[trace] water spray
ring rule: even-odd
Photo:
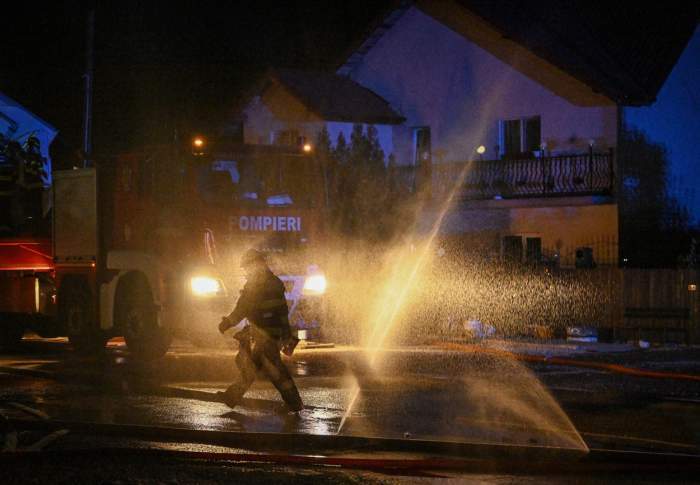
[[[423,246],[411,270],[408,278],[403,282],[396,282],[402,284],[402,288],[390,311],[377,314],[373,322],[370,355],[370,365],[374,364],[379,351],[383,347],[385,340],[395,323],[399,310],[403,305],[406,298],[415,283],[415,277],[423,268],[434,240],[437,235],[457,193],[463,184],[468,172],[471,167],[471,163],[465,165],[460,174],[456,179],[442,206],[439,214],[432,227],[426,242]],[[360,389],[356,382],[350,403],[339,425],[337,433],[341,432],[348,417],[351,413],[359,395]],[[385,314],[389,314],[389,321],[384,321],[381,317]],[[509,75],[502,79],[502,83],[507,82]],[[491,108],[490,103],[486,111],[490,114]],[[480,130],[483,136],[485,131],[483,125]],[[488,119],[488,115],[482,118]]]
[[[419,250],[419,254],[402,286],[397,298],[393,302],[388,311],[376,314],[372,326],[372,332],[370,337],[369,358],[370,365],[374,365],[379,352],[383,347],[385,341],[396,321],[400,310],[414,286],[416,277],[424,267],[433,242],[439,231],[443,221],[452,204],[453,199],[464,181],[471,164],[466,164],[453,186],[441,209],[440,213],[433,225],[426,241]],[[341,432],[348,417],[351,413],[359,396],[360,390],[359,384],[355,383],[349,405],[338,427],[337,434]],[[399,281],[392,281],[389,288],[394,288],[393,282],[399,286]],[[395,270],[392,280],[397,279],[399,276]],[[388,315],[388,319],[383,318]]]
[[[399,319],[400,312],[417,283],[418,277],[424,269],[436,238],[455,199],[472,167],[472,163],[466,163],[456,178],[433,223],[423,243],[418,246],[415,259],[407,265],[396,265],[381,295],[383,298],[377,299],[378,308],[371,315],[369,321],[371,330],[369,339],[365,346],[370,366],[375,364],[380,352],[384,347],[386,340]],[[336,434],[340,434],[344,428],[347,420],[357,404],[360,392],[360,386],[356,380],[351,391],[351,399],[338,427]],[[559,406],[557,416],[563,424],[569,424],[573,437],[571,441],[587,451],[585,443]],[[515,416],[528,416],[533,412],[526,402],[516,410]],[[484,121],[492,118],[494,103],[487,103],[486,108],[480,115]],[[501,79],[500,86],[495,86],[491,94],[495,100],[501,88],[509,82],[510,74]],[[555,402],[549,393],[541,385],[535,389],[541,390],[543,402]],[[479,141],[486,132],[485,126],[481,126],[480,132]],[[486,383],[483,391],[489,394],[490,384]],[[407,254],[409,245],[405,245],[402,254]],[[419,207],[420,214],[426,207]],[[479,150],[479,158],[483,155]]]

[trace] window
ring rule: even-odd
[[[289,130],[282,130],[275,132],[274,137],[274,145],[294,146],[295,147],[300,145],[300,141],[301,139],[298,131],[291,129]]]
[[[418,127],[413,129],[414,155],[413,164],[416,166],[426,165],[431,163],[431,136],[430,127]]]
[[[503,257],[504,261],[520,263],[522,260],[522,240],[521,236],[505,236],[503,239]]]
[[[232,179],[230,172],[218,170],[212,170],[207,166],[201,166],[197,172],[197,177],[196,182],[199,195],[206,204],[220,206],[224,206],[233,202],[236,195],[237,188]]]
[[[537,263],[541,262],[542,257],[541,242],[541,238],[537,237],[527,237],[526,240],[526,261],[529,263]]]
[[[501,152],[500,155],[505,158],[515,158],[521,156],[532,156],[533,152],[540,149],[541,145],[541,120],[539,116],[512,120],[504,120],[499,123],[499,144]]]
[[[507,156],[517,156],[521,150],[521,124],[520,120],[508,120],[503,122],[503,140],[502,145],[504,150],[503,154]]]
[[[541,127],[540,116],[533,117],[523,120],[524,124],[524,133],[525,137],[524,142],[523,151],[531,154],[535,151],[540,150],[541,146]]]

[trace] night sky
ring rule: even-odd
[[[657,101],[649,107],[631,108],[625,109],[625,119],[628,125],[644,131],[652,141],[665,146],[670,164],[669,171],[668,192],[689,209],[696,222],[700,222],[700,145],[698,141],[700,134],[700,26],[692,38],[657,96]]]
[[[108,1],[96,2],[94,134],[93,144],[96,155],[143,144],[170,141],[176,132],[183,138],[196,131],[209,133],[231,114],[242,97],[269,67],[333,69],[363,36],[374,20],[393,4],[388,0],[365,0],[349,2],[285,2],[257,0],[234,2],[162,2]],[[61,130],[58,150],[81,148],[86,25],[88,2],[25,2],[26,6],[3,8],[3,54],[0,58],[0,90]]]

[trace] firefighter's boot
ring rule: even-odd
[[[224,403],[229,407],[233,409],[241,402],[246,390],[239,383],[235,383],[228,387],[226,391],[222,392],[217,392],[217,397]]]
[[[262,367],[269,379],[278,391],[283,399],[287,406],[287,410],[293,412],[300,412],[303,408],[303,404],[297,388],[289,372],[284,364],[280,359],[278,350],[276,349],[266,352],[262,356]]]
[[[228,387],[225,392],[218,392],[217,394],[221,401],[231,408],[234,408],[241,403],[245,393],[255,380],[257,368],[250,351],[249,347],[241,347],[236,357],[235,361],[239,371],[240,376],[238,381]]]

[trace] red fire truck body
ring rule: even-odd
[[[323,178],[312,158],[294,150],[260,147],[240,146],[217,155],[181,153],[167,147],[120,155],[89,168],[54,173],[53,198],[53,235],[50,252],[46,241],[25,241],[25,245],[5,246],[0,250],[0,262],[14,260],[7,248],[38,257],[45,265],[15,270],[32,272],[36,288],[33,294],[16,281],[3,277],[0,281],[25,296],[2,299],[1,306],[22,305],[15,314],[35,314],[52,320],[55,334],[67,334],[77,350],[96,351],[112,336],[124,336],[130,351],[145,358],[164,354],[173,335],[182,335],[198,343],[216,335],[218,320],[232,309],[242,280],[238,265],[239,255],[250,246],[270,252],[270,263],[286,283],[293,321],[307,333],[309,317],[302,315],[302,300],[316,301],[325,289],[325,280],[318,270],[323,216]],[[38,303],[42,287],[48,303]],[[4,277],[10,274],[8,268],[0,267]],[[32,294],[34,305],[26,303]]]
[[[11,345],[18,342],[27,326],[35,330],[42,328],[42,332],[50,335],[50,325],[45,329],[43,325],[46,316],[55,316],[55,293],[53,283],[55,274],[52,253],[51,239],[24,237],[26,238],[9,238],[0,240],[0,344]]]

